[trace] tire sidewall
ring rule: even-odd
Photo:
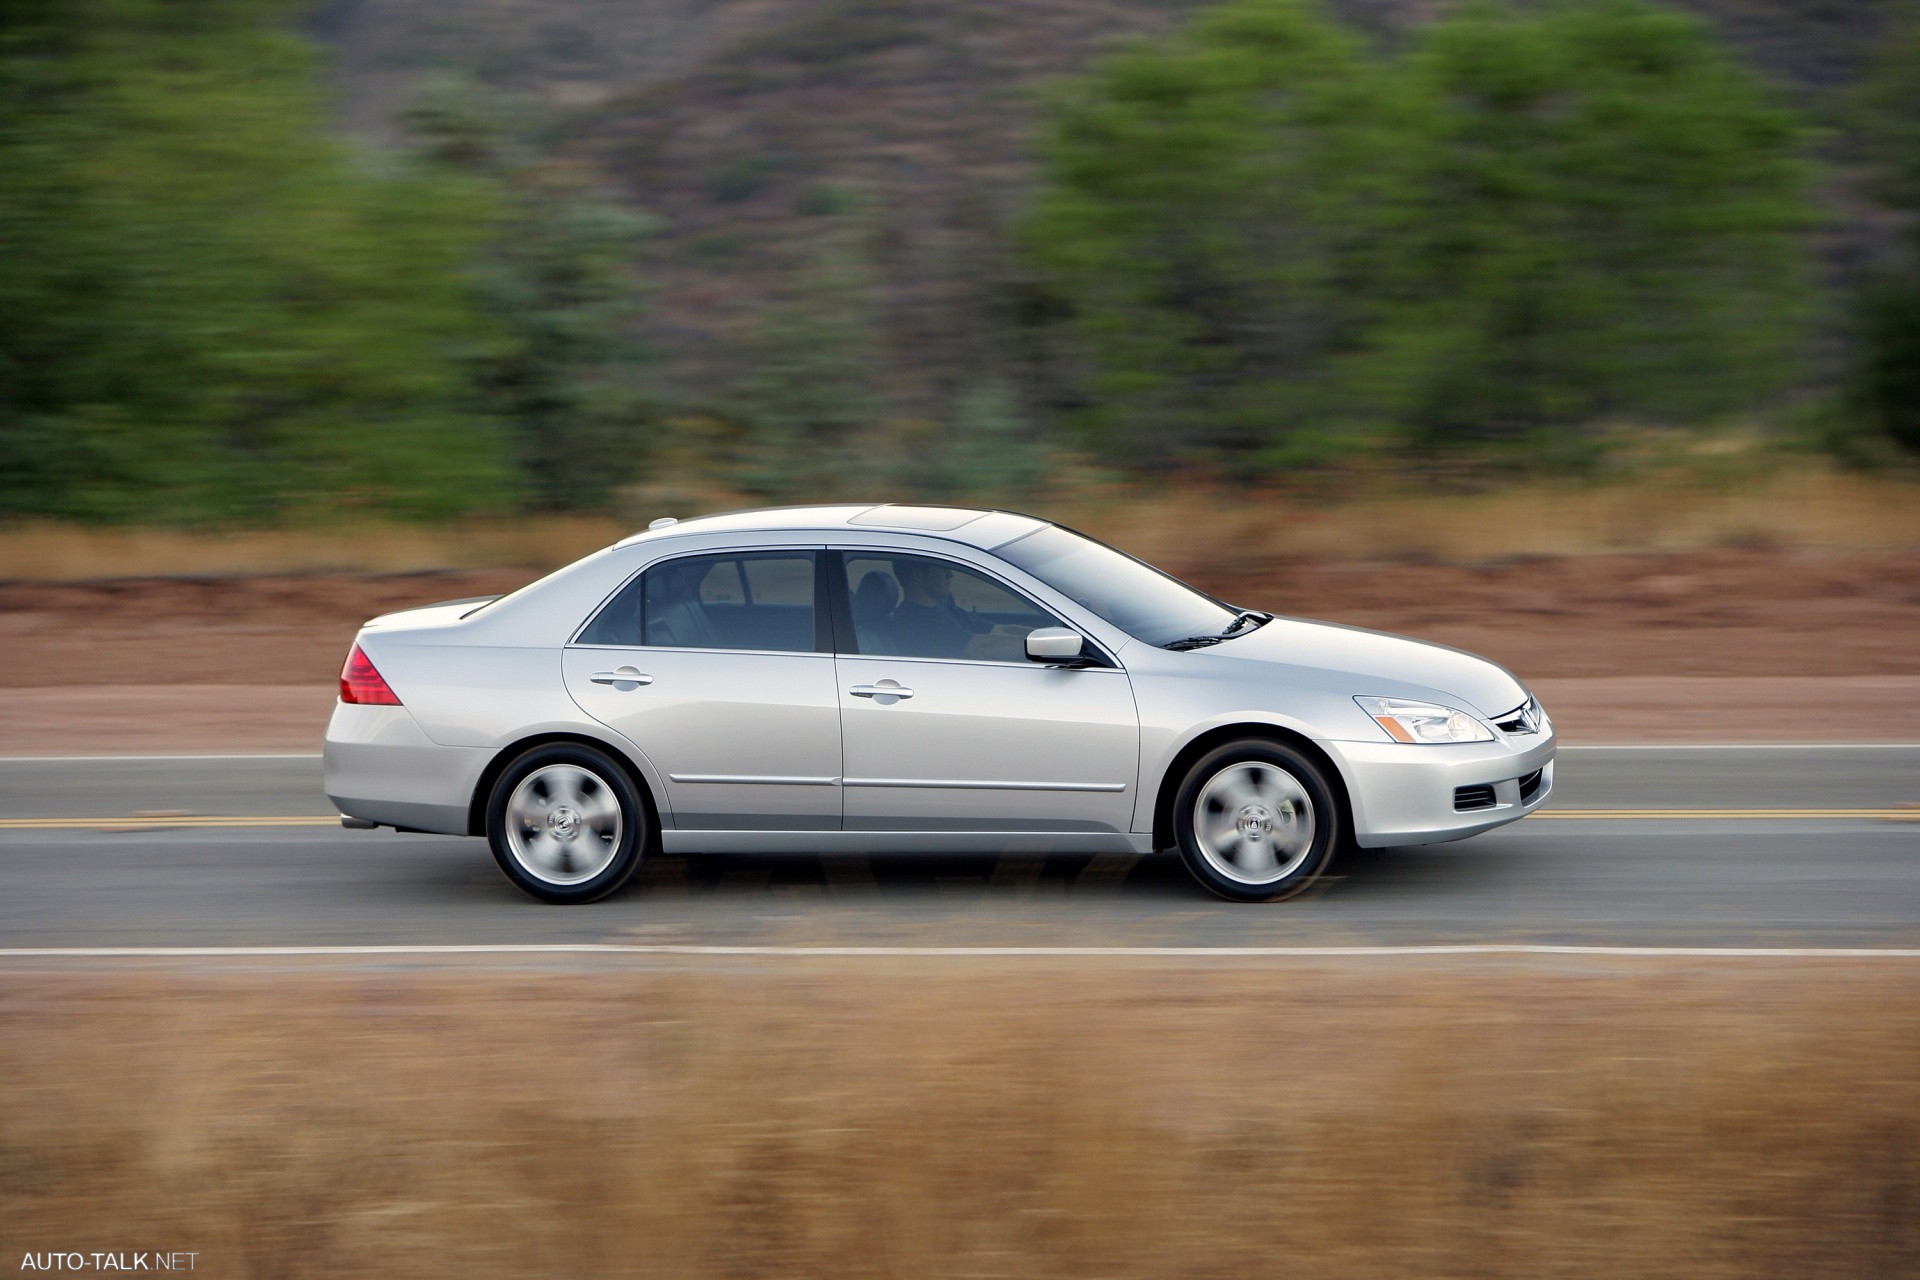
[[[1174,831],[1181,856],[1191,874],[1203,886],[1220,897],[1237,902],[1269,902],[1291,897],[1309,887],[1326,869],[1340,840],[1342,813],[1323,770],[1301,752],[1281,743],[1254,738],[1227,743],[1207,753],[1190,768],[1176,793],[1174,811]],[[1211,865],[1198,846],[1193,833],[1193,812],[1202,788],[1217,773],[1233,763],[1256,761],[1286,770],[1300,783],[1314,806],[1315,836],[1305,861],[1289,876],[1267,884],[1249,885],[1224,876]]]
[[[578,744],[556,743],[533,748],[515,759],[497,778],[488,799],[485,829],[491,851],[502,872],[522,891],[541,901],[558,904],[577,904],[597,901],[621,888],[633,877],[653,840],[652,808],[630,774],[604,751]],[[589,770],[612,790],[621,807],[622,841],[610,865],[591,879],[573,885],[554,885],[531,874],[515,857],[506,838],[506,806],[516,786],[535,770],[555,764],[569,764]]]

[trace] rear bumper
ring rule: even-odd
[[[1446,745],[1340,742],[1323,743],[1337,761],[1348,784],[1353,811],[1356,844],[1369,848],[1437,843],[1461,839],[1513,822],[1540,808],[1552,791],[1556,738],[1550,726],[1540,734],[1488,743]],[[1455,792],[1459,787],[1492,786],[1495,805],[1462,812],[1455,809]],[[1537,789],[1523,800],[1518,780],[1537,770],[1541,772]]]
[[[463,835],[469,834],[469,812],[474,790],[492,753],[488,748],[446,746],[430,741],[405,707],[337,703],[324,742],[325,786],[327,797],[343,815],[379,824],[429,832]]]

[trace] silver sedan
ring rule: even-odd
[[[1503,667],[1448,647],[1228,605],[1098,541],[1024,514],[943,507],[846,505],[749,511],[655,525],[507,596],[417,608],[368,621],[350,651],[325,743],[327,792],[348,825],[487,837],[502,872],[534,898],[587,903],[619,889],[651,852],[1142,852],[1176,848],[1200,884],[1229,900],[1274,901],[1305,889],[1342,845],[1395,846],[1461,839],[1525,816],[1552,788],[1555,734],[1536,698]]]

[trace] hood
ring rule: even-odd
[[[1277,617],[1252,632],[1203,651],[1220,657],[1299,666],[1351,676],[1353,695],[1417,696],[1436,697],[1489,718],[1525,703],[1530,694],[1517,678],[1495,663],[1464,651],[1386,633],[1322,622]]]

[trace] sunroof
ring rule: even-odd
[[[987,514],[978,510],[931,506],[896,505],[890,504],[876,507],[851,518],[849,524],[935,531],[947,531],[956,529]]]

